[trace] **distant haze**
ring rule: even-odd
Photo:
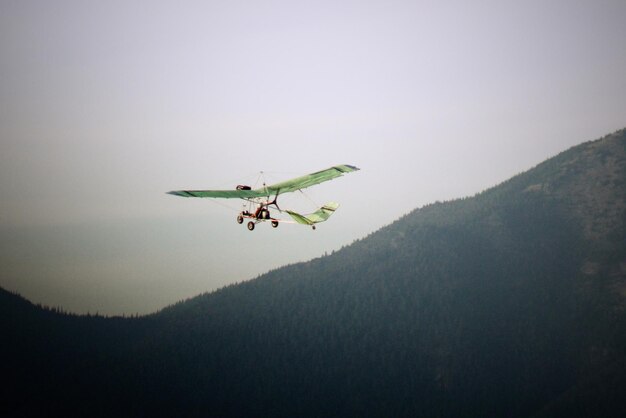
[[[148,313],[184,298],[250,278],[281,265],[306,260],[340,248],[426,203],[471,195],[500,182],[573,145],[602,136],[626,126],[626,1],[458,1],[282,2],[2,1],[0,12],[0,285],[37,302],[73,311],[112,314]],[[337,164],[354,164],[363,170],[306,190],[307,196],[285,196],[282,206],[306,212],[331,199],[342,204],[336,214],[314,232],[304,227],[282,225],[276,230],[261,224],[251,233],[234,221],[239,203],[179,198],[164,193],[176,189],[231,188],[240,183],[255,183],[261,170],[270,184]]]

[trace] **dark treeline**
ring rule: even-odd
[[[438,417],[624,416],[626,387],[626,130],[575,148],[475,197],[430,205],[412,212],[391,225],[328,256],[275,270],[258,278],[176,304],[148,317],[114,318],[70,315],[34,306],[16,295],[0,292],[1,353],[3,387],[0,412],[3,416],[53,414],[156,416],[364,417]]]

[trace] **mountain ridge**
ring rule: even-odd
[[[21,388],[29,386],[20,373],[33,358],[33,345],[51,345],[57,348],[49,363],[28,368],[43,389],[35,397],[58,412],[66,412],[69,399],[50,387],[50,375],[85,401],[75,401],[70,410],[93,414],[92,405],[99,405],[102,415],[281,416],[589,416],[589,410],[620,417],[626,406],[619,395],[626,392],[626,349],[624,295],[626,255],[625,225],[626,129],[602,138],[573,147],[525,172],[472,197],[427,205],[330,255],[273,270],[254,279],[180,302],[144,318],[122,319],[74,317],[48,311],[48,320],[29,324],[28,342],[24,342],[25,329],[14,322],[11,331],[20,348],[3,347],[16,362],[8,372]],[[10,396],[25,398],[18,389]],[[94,383],[89,376],[104,376]]]

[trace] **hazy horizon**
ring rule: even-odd
[[[82,313],[127,314],[152,312],[176,301],[256,276],[283,265],[311,259],[341,248],[425,204],[473,195],[530,168],[572,146],[604,136],[626,126],[626,30],[624,1],[560,2],[340,2],[131,2],[23,1],[0,3],[0,141],[0,286],[40,303]],[[243,181],[252,182],[262,170],[270,184],[337,164],[354,164],[362,170],[305,191],[317,205],[333,200],[342,204],[336,214],[314,232],[304,227],[282,225],[276,230],[261,224],[251,233],[235,222],[237,202],[178,198],[165,192],[180,189],[230,188]],[[284,199],[283,207],[309,212],[316,207],[307,197],[294,195]]]

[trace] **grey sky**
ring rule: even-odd
[[[626,3],[622,1],[305,1],[142,2],[122,1],[3,1],[0,7],[0,285],[38,302],[81,312],[143,313],[231,282],[245,280],[283,264],[309,259],[352,242],[416,207],[435,201],[470,195],[494,185],[575,144],[606,134],[626,126]],[[343,205],[336,214],[316,231],[283,225],[276,231],[263,224],[252,233],[235,223],[235,212],[207,200],[182,199],[164,194],[169,189],[231,187],[263,170],[270,181],[278,181],[341,163],[355,164],[363,170],[309,190],[308,195],[319,204],[334,199]],[[308,199],[296,196],[282,203],[303,211],[315,209]]]

